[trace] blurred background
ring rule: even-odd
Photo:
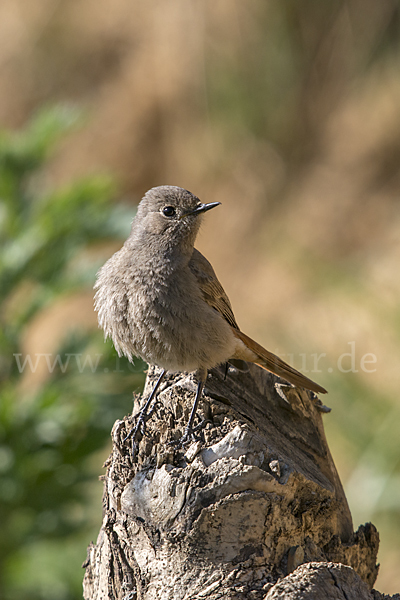
[[[205,202],[220,201],[223,205],[207,216],[196,246],[210,259],[233,304],[238,323],[245,332],[329,389],[330,414],[324,418],[328,441],[350,504],[355,527],[372,520],[381,534],[380,573],[375,587],[385,593],[400,592],[400,441],[399,437],[400,331],[400,6],[396,0],[253,0],[249,2],[184,0],[143,2],[132,0],[44,0],[37,2],[2,0],[0,7],[0,353],[0,519],[0,597],[5,600],[74,600],[80,598],[86,547],[96,537],[101,521],[102,465],[110,449],[109,434],[113,421],[132,411],[132,392],[140,393],[145,365],[118,360],[111,345],[103,343],[92,306],[92,289],[96,271],[127,237],[137,204],[148,188],[165,183],[190,189]]]

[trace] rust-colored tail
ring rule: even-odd
[[[257,355],[257,359],[252,362],[285,379],[296,386],[311,390],[316,393],[328,393],[325,389],[305,376],[282,360],[277,356],[262,347],[262,346],[240,331],[236,329],[232,328],[234,333],[251,351]],[[243,357],[246,361],[248,358]]]

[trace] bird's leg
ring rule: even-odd
[[[135,453],[135,443],[137,435],[141,427],[145,428],[144,427],[146,422],[150,417],[152,415],[147,415],[147,412],[151,403],[154,398],[167,370],[163,370],[158,379],[148,399],[139,414],[138,420],[135,427],[127,434],[123,441],[124,442],[131,438],[133,439],[133,456]]]
[[[188,423],[186,427],[185,434],[186,436],[193,431],[192,425],[197,411],[198,403],[204,387],[204,381],[199,381],[198,385],[195,399],[189,419]]]
[[[196,414],[198,405],[205,383],[207,375],[207,369],[199,369],[196,374],[198,379],[198,384],[195,399],[186,428],[184,434],[180,440],[179,439],[178,445],[181,446],[185,444],[199,427],[193,428],[193,424]]]
[[[229,367],[229,363],[227,362],[225,363],[224,376],[224,380],[226,380],[228,373]]]

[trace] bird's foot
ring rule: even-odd
[[[146,424],[151,418],[155,410],[155,404],[147,415],[144,411],[140,411],[136,425],[130,430],[122,440],[123,444],[125,444],[130,440],[132,440],[132,458],[135,458],[138,447],[137,438],[139,434],[144,437],[146,433]]]
[[[143,437],[145,435],[146,423],[148,419],[147,415],[141,415],[140,413],[138,420],[136,424],[126,435],[123,439],[123,443],[125,443],[129,440],[131,439],[135,442],[137,437],[139,431]]]
[[[147,403],[139,414],[138,420],[135,427],[130,430],[123,440],[123,444],[127,441],[132,438],[135,440],[140,430],[141,435],[144,436],[146,431],[146,423],[150,420],[154,413],[160,401],[156,400],[153,405],[150,411],[147,414]]]
[[[185,429],[183,436],[178,440],[174,440],[169,442],[168,446],[174,446],[177,450],[182,448],[189,443],[193,441],[203,441],[199,435],[196,435],[197,432],[202,430],[205,426],[211,420],[207,419],[202,420],[197,426],[193,428],[188,426]]]
[[[138,435],[139,430],[143,437],[145,434],[146,424],[153,414],[158,403],[158,401],[156,397],[157,391],[167,371],[163,370],[160,375],[157,381],[155,386],[145,404],[139,414],[138,420],[135,427],[127,434],[123,440],[123,443],[127,442],[130,439],[132,439],[132,458],[135,458],[137,448],[136,439]],[[147,413],[154,398],[155,400],[152,409]]]

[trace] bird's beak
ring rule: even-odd
[[[212,202],[214,203],[203,204],[203,203],[199,205],[193,210],[184,214],[181,218],[184,217],[191,215],[197,215],[205,212],[221,204],[220,202]]]

